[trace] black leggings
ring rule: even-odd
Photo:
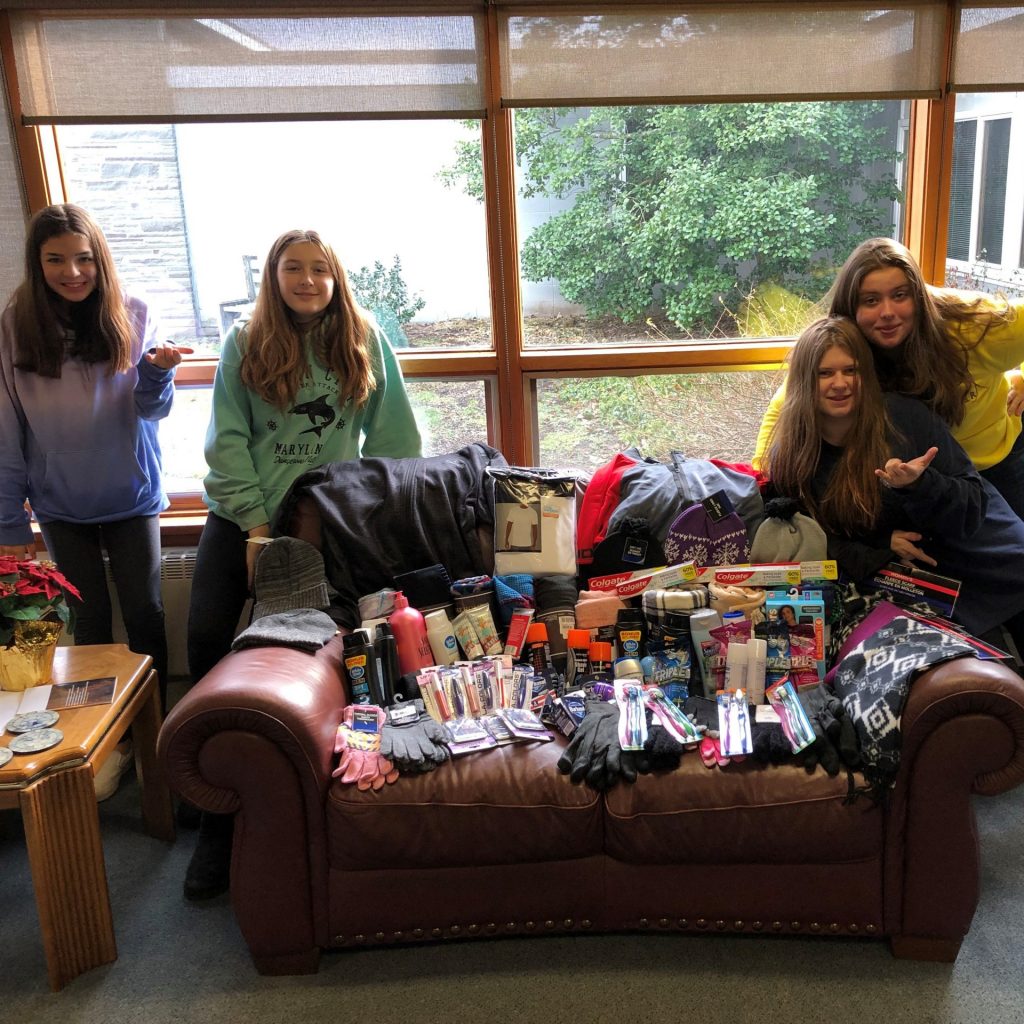
[[[188,629],[188,664],[192,684],[196,683],[229,652],[249,593],[246,560],[246,532],[228,520],[210,512],[200,539],[190,597]]]
[[[40,525],[48,553],[68,579],[81,593],[82,601],[72,601],[76,616],[74,638],[76,645],[113,644],[112,610],[103,558],[104,549],[108,556],[130,649],[137,653],[151,656],[159,679],[162,706],[166,707],[167,668],[168,654],[160,580],[160,539],[159,516],[153,515],[95,524],[52,521]]]

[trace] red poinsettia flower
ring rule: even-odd
[[[15,591],[18,595],[27,596],[42,594],[46,594],[47,598],[50,599],[60,593],[59,588],[53,588],[54,593],[48,593],[46,582],[36,582],[23,578],[19,578],[15,584]]]
[[[70,583],[63,574],[54,567],[50,572],[49,579],[63,590],[68,592],[80,600],[81,595],[77,587]]]
[[[10,641],[15,623],[30,618],[48,619],[57,617],[72,631],[74,623],[74,609],[68,603],[68,595],[80,599],[81,595],[77,588],[66,579],[53,562],[15,559],[4,555],[0,560],[0,646],[6,646]]]

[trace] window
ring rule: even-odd
[[[1003,247],[1003,223],[1006,205],[1007,169],[1010,127],[1010,118],[1000,118],[985,122],[985,134],[982,155],[979,222],[979,254],[988,262],[1001,263]]]
[[[947,284],[1024,296],[1024,273],[1021,253],[1024,218],[1024,93],[969,93],[957,97],[957,119],[955,123],[947,247]]]
[[[637,446],[644,456],[666,461],[671,451],[681,451],[692,458],[721,458],[727,461],[748,462],[753,452],[762,414],[782,378],[779,372],[739,372],[544,379],[536,382],[541,464],[591,473],[625,447]]]
[[[583,467],[636,438],[604,434],[579,404],[656,395],[688,421],[696,393],[706,424],[745,387],[770,391],[775,369],[849,248],[871,233],[905,236],[933,275],[941,275],[943,225],[933,213],[942,175],[951,183],[948,275],[952,282],[1012,287],[1024,250],[1020,94],[992,91],[1015,87],[1024,37],[1022,9],[1006,4],[933,0],[898,5],[840,4],[545,5],[475,0],[435,12],[397,0],[348,8],[312,0],[300,15],[256,15],[239,0],[175,15],[146,0],[117,18],[56,0],[45,11],[9,11],[12,111],[32,208],[67,194],[92,207],[115,241],[123,275],[159,301],[168,330],[206,346],[182,376],[186,384],[209,388],[219,336],[253,299],[270,239],[303,218],[333,240],[372,306],[385,305],[415,402],[432,438],[453,443],[482,429],[515,462],[570,458]],[[935,128],[953,101],[956,96],[956,150],[952,165]],[[38,126],[50,173],[49,190],[24,124]],[[654,414],[630,430],[654,438]],[[172,479],[188,485],[188,466]]]
[[[956,123],[954,130],[953,168],[950,195],[949,228],[947,254],[952,259],[969,260],[971,251],[971,222],[974,194],[974,173],[977,126],[977,120],[961,120]]]
[[[204,124],[141,126],[59,126],[56,132],[67,198],[88,208],[104,228],[125,286],[146,296],[157,310],[165,336],[193,345],[200,355],[215,359],[226,328],[252,306],[268,247],[279,234],[294,227],[313,227],[336,248],[359,300],[373,311],[396,350],[492,348],[483,208],[474,200],[445,186],[439,171],[459,147],[480,149],[481,127],[452,121],[361,121],[336,123]],[[205,472],[202,440],[209,417],[209,391],[180,393],[176,413],[161,430],[168,490],[198,492]],[[485,387],[424,385],[409,391],[428,438],[486,439]]]
[[[865,103],[766,103],[586,108],[526,108],[515,112],[516,206],[519,229],[525,342],[529,346],[682,342],[716,338],[794,334],[816,315],[815,306],[849,252],[865,238],[895,233],[893,211],[901,207],[901,103],[893,101]]]
[[[485,233],[482,207],[444,185],[438,174],[458,145],[480,148],[481,128],[448,121],[356,121],[134,126],[59,126],[57,135],[67,199],[89,208],[104,227],[125,282],[150,296],[170,337],[197,342],[213,355],[226,327],[250,305],[258,288],[262,263],[274,238],[290,228],[314,228],[335,247],[358,295],[377,315],[396,348],[491,346]],[[466,319],[477,322],[471,332],[463,326]]]

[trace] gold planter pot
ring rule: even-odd
[[[22,691],[30,687],[52,682],[52,672],[55,653],[63,627],[61,622],[42,620],[27,620],[15,622],[13,639],[9,646],[0,648],[0,689],[11,691]]]

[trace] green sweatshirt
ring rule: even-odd
[[[380,330],[374,324],[370,342],[375,386],[366,404],[358,410],[350,400],[339,408],[337,377],[316,359],[309,338],[305,340],[309,370],[291,407],[283,411],[266,403],[242,383],[239,372],[246,325],[233,325],[224,341],[214,383],[211,417],[204,450],[209,471],[205,479],[206,502],[210,510],[246,531],[271,521],[286,491],[298,476],[325,463],[368,456],[409,457],[421,456],[421,440],[396,356]]]

